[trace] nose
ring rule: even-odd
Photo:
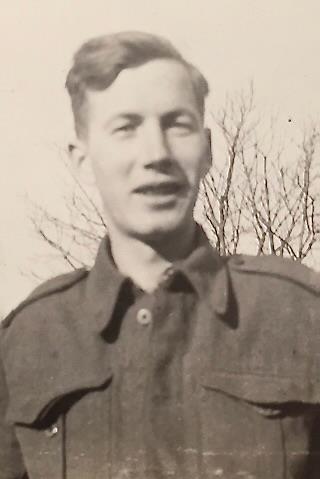
[[[172,160],[170,148],[167,137],[166,132],[159,121],[155,120],[146,125],[144,137],[145,148],[144,165],[146,168],[151,167],[162,165],[164,166],[171,162]]]

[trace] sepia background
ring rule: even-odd
[[[72,186],[72,180],[66,171],[65,160],[65,146],[73,134],[68,99],[64,89],[64,81],[75,49],[89,37],[124,29],[154,32],[168,37],[207,77],[212,88],[208,102],[209,122],[210,112],[225,108],[227,95],[254,90],[254,107],[265,132],[269,124],[276,125],[278,149],[285,142],[287,146],[285,162],[290,168],[291,154],[305,132],[320,124],[320,30],[319,26],[320,3],[316,0],[164,0],[160,2],[151,0],[54,0],[1,0],[0,41],[0,98],[1,164],[0,187],[0,317],[12,308],[41,280],[67,268],[63,261],[52,263],[55,259],[47,243],[36,233],[32,218],[39,205],[57,216],[65,214],[65,198]],[[309,263],[316,266],[319,255],[315,247]],[[247,252],[254,248],[250,240],[242,245]],[[213,160],[219,162],[218,147]],[[319,164],[320,159],[317,155],[314,160]]]

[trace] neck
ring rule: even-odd
[[[183,259],[189,255],[194,245],[196,225],[194,223],[190,226],[189,231],[184,230],[182,233],[176,233],[159,238],[154,241],[150,240],[146,241],[125,235],[117,230],[109,229],[110,242],[113,259],[119,271],[124,275],[132,279],[134,283],[145,291],[150,292],[154,291],[161,282],[165,272],[173,262]]]

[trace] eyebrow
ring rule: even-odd
[[[109,119],[107,120],[105,125],[107,126],[118,120],[131,120],[136,121],[140,119],[141,117],[142,116],[136,113],[125,112],[121,112],[116,114]]]

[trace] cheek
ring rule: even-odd
[[[176,145],[174,153],[175,158],[177,159],[181,167],[189,178],[197,181],[198,178],[203,176],[208,169],[208,150],[205,144],[198,142],[194,142],[190,141],[180,145]]]
[[[115,164],[104,156],[95,154],[91,159],[92,169],[97,187],[100,193],[103,198],[107,198],[115,194],[119,188],[116,186],[120,183],[118,179],[119,175]]]
[[[177,136],[173,135],[167,137],[172,150],[178,155],[192,158],[192,157],[197,158],[203,157],[207,148],[207,142],[204,135],[196,132],[188,135]]]
[[[128,142],[121,142],[110,139],[103,139],[95,144],[90,151],[91,160],[97,173],[104,175],[110,175],[110,180],[117,176],[126,175],[130,169],[132,162],[134,148],[132,144]]]
[[[90,150],[90,156],[92,167],[98,182],[101,176],[105,179],[112,179],[118,175],[118,171],[121,167],[121,163],[118,159],[112,152],[111,149],[101,147]]]

